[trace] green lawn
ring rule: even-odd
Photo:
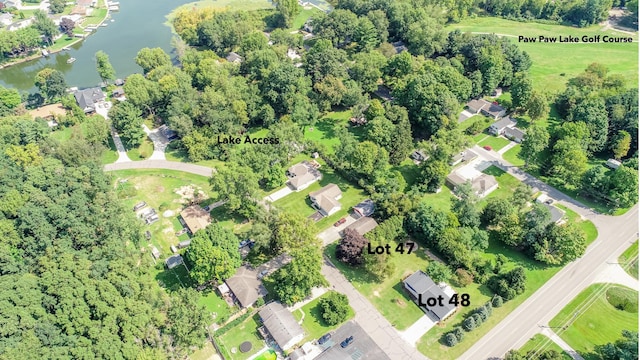
[[[338,185],[342,192],[342,197],[339,201],[341,205],[341,210],[330,216],[326,217],[314,224],[316,232],[320,232],[341,218],[347,215],[352,207],[366,198],[365,192],[361,189],[349,183],[337,174],[320,159],[316,159],[323,165],[319,168],[323,175],[321,180],[314,183],[304,190],[298,192],[294,192],[285,197],[274,202],[273,205],[277,208],[281,210],[302,215],[306,217],[311,215],[317,211],[311,207],[311,202],[308,196],[310,192],[316,191],[325,186],[332,183]]]
[[[211,314],[215,322],[225,321],[237,308],[233,307],[233,308],[228,305],[225,300],[220,297],[215,291],[207,290],[202,292],[199,301],[200,305],[204,305]]]
[[[304,24],[311,16],[316,15],[321,15],[322,13],[323,12],[313,6],[312,8],[308,9],[301,8],[300,12],[298,14],[294,19],[292,23],[292,25],[290,29],[292,31],[301,29]]]
[[[488,117],[478,114],[469,118],[458,124],[458,128],[462,130],[463,131],[465,130],[472,125],[475,121],[479,120],[483,120],[486,124],[485,128],[489,127],[494,120]]]
[[[103,151],[101,159],[101,162],[103,165],[108,164],[114,163],[118,158],[118,154],[115,145],[111,136],[109,136],[108,139],[108,148]]]
[[[200,349],[197,350],[190,354],[188,358],[191,360],[206,360],[213,359],[217,352],[211,342],[207,341],[205,345]]]
[[[256,353],[264,347],[264,342],[258,332],[258,328],[260,327],[259,317],[256,313],[254,316],[249,317],[241,323],[235,326],[223,335],[219,337],[219,345],[223,353],[224,359],[237,360],[242,360],[247,359]],[[251,350],[246,353],[241,353],[239,350],[239,345],[246,341],[251,342],[252,346]]]
[[[127,154],[130,159],[134,161],[144,160],[150,157],[153,153],[153,143],[147,138],[145,138],[141,145],[136,148],[131,149],[127,151]]]
[[[573,300],[555,317],[550,321],[549,326],[558,328],[567,327],[565,331],[558,331],[561,338],[588,360],[598,358],[591,353],[596,345],[601,345],[621,339],[621,330],[638,330],[638,321],[637,304],[638,292],[630,289],[608,284],[596,284],[590,286],[582,292]],[[622,297],[627,297],[629,301],[635,300],[635,313],[617,309],[608,302]]]
[[[521,145],[519,144],[503,153],[502,155],[503,159],[507,161],[515,166],[520,167],[524,166],[525,164],[524,160],[520,159],[517,154],[519,154],[521,149]]]
[[[632,276],[638,280],[638,240],[633,245],[628,248],[619,258],[618,260],[622,267]]]
[[[205,8],[213,8],[219,10],[226,10],[247,11],[273,8],[273,5],[267,0],[199,0],[179,6],[172,11],[167,17],[168,21],[171,22],[177,12],[184,10],[191,10]]]
[[[326,147],[327,151],[332,154],[335,150],[335,148],[339,143],[339,139],[335,137],[334,125],[341,124],[348,127],[348,130],[355,135],[357,140],[362,140],[366,130],[366,126],[350,126],[349,119],[352,114],[350,110],[345,110],[343,111],[332,111],[323,116],[314,126],[305,128],[304,136],[305,140],[311,140],[321,144]]]
[[[219,160],[206,160],[195,162],[189,160],[187,151],[183,149],[178,148],[179,141],[172,141],[165,150],[165,156],[168,161],[175,161],[179,162],[192,163],[198,165],[206,166],[212,168],[217,168],[224,167],[225,163]]]
[[[93,25],[96,25],[102,22],[105,18],[108,12],[109,11],[105,8],[99,8],[93,10],[90,16],[86,17],[82,22],[82,26],[85,27]]]
[[[305,338],[302,342],[312,341],[337,328],[342,325],[342,323],[332,326],[327,324],[322,317],[321,310],[319,303],[321,299],[327,297],[329,293],[326,293],[310,302],[294,312],[293,313],[294,317],[299,321],[303,319],[301,326],[304,330],[306,334]],[[349,320],[355,316],[354,310],[350,307],[349,312],[345,321]]]
[[[407,184],[405,191],[406,190],[410,189],[412,185],[416,183],[420,174],[420,167],[414,163],[411,159],[407,158],[398,165],[392,167],[392,169],[400,172]]]
[[[499,198],[509,198],[512,196],[515,189],[520,183],[520,181],[511,175],[499,168],[492,165],[484,170],[483,173],[494,176],[498,182],[499,185],[497,189],[489,194],[485,199],[494,197]]]
[[[407,328],[420,318],[424,314],[405,292],[402,285],[402,280],[416,271],[426,269],[428,262],[428,257],[421,248],[411,254],[404,254],[392,253],[390,260],[395,266],[395,272],[385,280],[381,282],[374,279],[363,268],[355,268],[338,261],[335,256],[336,243],[326,246],[325,253],[351,283],[358,290],[371,302],[390,323],[399,330],[403,330]],[[397,245],[397,241],[388,241],[393,250]]]
[[[493,149],[491,150],[497,151],[501,149],[510,143],[510,140],[506,139],[507,138],[492,136],[488,136],[477,145],[484,146],[489,146]]]
[[[474,331],[466,333],[462,342],[451,348],[440,342],[442,336],[460,324],[467,314],[490,299],[493,294],[486,286],[474,283],[464,288],[452,287],[459,293],[469,293],[471,300],[471,306],[458,311],[446,321],[444,327],[436,326],[423,336],[418,343],[418,350],[430,358],[439,360],[456,359],[523,302],[562,268],[548,266],[530,259],[524,254],[506,246],[490,237],[490,245],[483,255],[486,260],[494,260],[499,253],[505,255],[510,261],[504,265],[503,271],[508,271],[517,266],[521,266],[525,269],[527,284],[525,292],[514,299],[506,302],[502,307],[494,309],[492,315],[484,324]]]
[[[122,199],[125,206],[130,209],[140,201],[145,201],[149,207],[155,208],[160,215],[161,220],[149,226],[144,225],[143,230],[149,230],[152,235],[150,242],[160,250],[164,256],[171,254],[170,245],[175,245],[180,241],[174,233],[182,229],[177,220],[177,216],[189,200],[176,192],[179,188],[186,189],[190,187],[208,194],[209,190],[208,178],[178,171],[162,170],[124,170],[120,171],[110,172],[114,177],[118,195]],[[166,218],[161,215],[166,210],[174,211],[174,215]],[[132,210],[130,216],[135,216]],[[120,184],[120,180],[127,181]]]
[[[560,347],[547,337],[541,334],[537,334],[532,338],[520,348],[520,353],[525,354],[530,351],[534,351],[535,352],[547,350],[549,349],[554,350],[562,354],[563,360],[571,360],[572,358],[569,354],[565,353]]]
[[[465,32],[478,32],[504,34],[511,35],[510,39],[531,56],[532,64],[530,72],[535,88],[545,91],[555,92],[564,90],[567,79],[574,77],[583,71],[590,63],[597,62],[606,65],[612,73],[620,73],[629,81],[630,86],[638,86],[638,43],[581,43],[569,44],[537,43],[518,43],[517,35],[530,36],[548,36],[571,35],[580,37],[584,35],[597,35],[628,36],[610,30],[601,32],[601,26],[597,25],[586,28],[576,28],[568,26],[536,23],[532,22],[519,22],[492,17],[466,18],[458,24],[451,24],[447,29],[459,29]],[[638,35],[630,35],[636,39]]]
[[[228,211],[226,205],[221,206],[216,208],[211,211],[211,214],[213,221],[218,222],[222,227],[233,231],[234,233],[239,234],[246,230],[251,226],[250,223],[242,223],[246,220]]]

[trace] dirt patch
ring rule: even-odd
[[[394,299],[394,302],[401,308],[405,308],[407,307],[407,303],[403,300],[398,298],[399,299]]]
[[[165,190],[166,189],[162,186],[158,186],[156,189],[157,192],[160,193],[164,192]]]
[[[380,297],[380,295],[378,291],[376,290],[377,291],[373,291],[373,295],[376,297]]]
[[[185,203],[193,201],[200,202],[208,198],[207,194],[199,187],[197,187],[192,184],[181,187],[173,191],[180,196],[180,199],[174,201],[181,203]]]

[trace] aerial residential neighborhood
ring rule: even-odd
[[[161,2],[94,0],[0,0],[0,281],[4,285],[0,302],[0,359],[190,359],[194,360],[487,359],[638,359],[638,4],[632,1],[568,1],[511,3],[505,0],[449,3],[429,0],[215,0]]]

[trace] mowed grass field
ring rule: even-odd
[[[558,331],[561,338],[588,360],[599,358],[592,353],[596,345],[602,345],[622,338],[622,330],[638,331],[638,292],[628,288],[610,284],[594,284],[583,291],[556,316],[550,321],[549,325],[554,328],[567,326],[566,331]],[[618,309],[613,304],[619,304],[624,302],[629,303],[629,308],[625,310]]]
[[[570,35],[580,37],[584,36],[607,35],[617,37],[633,37],[636,42],[638,35],[629,35],[610,30],[602,31],[602,27],[597,25],[586,28],[576,28],[568,26],[520,22],[491,17],[480,17],[466,20],[446,27],[451,30],[459,29],[464,32],[505,34],[531,56],[532,64],[530,71],[535,88],[545,91],[558,92],[565,88],[566,81],[582,72],[590,63],[597,62],[606,65],[612,73],[622,74],[627,80],[630,86],[638,86],[638,43],[537,43],[528,43],[518,42],[518,36],[536,37],[541,36],[554,37]]]

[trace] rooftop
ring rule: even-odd
[[[194,205],[184,209],[180,214],[189,230],[194,234],[201,229],[203,229],[211,223],[211,218],[210,214],[198,205]]]
[[[360,235],[364,235],[378,226],[378,224],[373,218],[365,216],[359,219],[345,228],[345,229],[350,229],[354,230],[360,234]]]
[[[289,342],[305,332],[292,315],[281,303],[273,302],[264,307],[259,313],[264,325],[279,346],[284,349]]]
[[[225,281],[230,290],[232,291],[242,307],[247,307],[252,305],[258,298],[267,294],[267,292],[258,278],[258,273],[257,271],[246,266],[241,266],[233,276]]]
[[[404,285],[416,293],[422,295],[423,302],[426,302],[426,298],[437,298],[441,295],[444,300],[442,306],[438,305],[434,306],[424,306],[429,310],[435,314],[442,321],[449,313],[457,307],[449,303],[450,297],[436,284],[433,281],[427,274],[419,270],[404,280]]]

